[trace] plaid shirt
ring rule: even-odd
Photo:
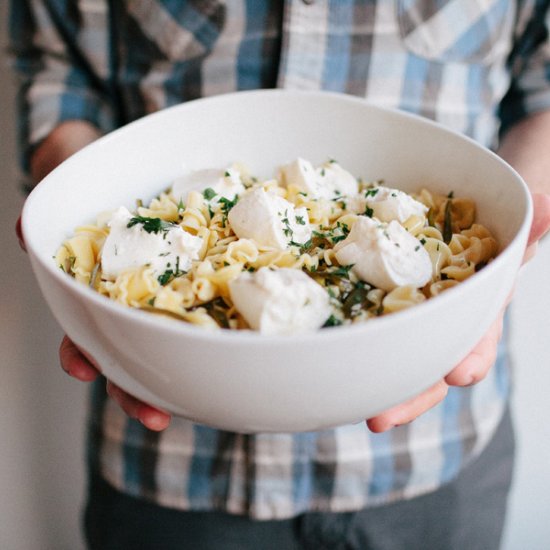
[[[259,1],[245,0],[78,0],[13,0],[11,24],[15,66],[22,78],[19,100],[23,167],[28,167],[29,152],[62,120],[86,119],[106,132],[153,111],[190,99],[240,90],[271,87],[332,90],[362,96],[374,103],[423,115],[494,148],[501,128],[534,111],[550,108],[550,60],[548,0],[315,0]],[[176,418],[164,433],[155,433],[128,419],[105,394],[101,383],[94,385],[89,434],[89,463],[119,490],[175,508],[194,510],[222,510],[262,519],[286,518],[308,510],[347,511],[422,494],[452,479],[486,445],[501,417],[509,392],[507,351],[502,345],[495,365],[485,380],[471,388],[452,388],[445,401],[410,424],[383,434],[371,434],[363,423],[315,433],[242,435],[220,431]]]

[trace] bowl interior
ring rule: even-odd
[[[300,156],[319,164],[332,157],[355,175],[368,180],[382,179],[389,185],[413,192],[422,186],[438,192],[474,196],[478,208],[479,220],[490,228],[504,247],[512,240],[524,222],[529,207],[527,193],[519,177],[502,161],[471,141],[417,117],[369,106],[362,100],[336,94],[275,91],[237,93],[193,102],[146,117],[99,140],[75,155],[51,173],[29,198],[24,216],[24,231],[29,244],[41,258],[49,260],[59,245],[78,225],[93,221],[99,212],[123,205],[133,209],[136,199],[150,200],[187,167],[193,169],[226,166],[236,161],[245,163],[258,177],[270,177],[278,166]]]

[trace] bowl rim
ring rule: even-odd
[[[339,339],[343,336],[383,329],[389,323],[413,321],[416,316],[429,314],[430,309],[441,307],[444,302],[454,301],[457,294],[479,285],[514,254],[514,248],[519,246],[519,241],[527,240],[533,214],[531,194],[525,182],[518,172],[496,153],[467,136],[448,128],[440,123],[413,113],[374,104],[365,99],[340,92],[272,89],[241,91],[196,99],[151,113],[110,132],[81,149],[49,173],[29,194],[22,211],[22,230],[29,255],[36,260],[38,265],[63,286],[74,292],[84,301],[90,301],[102,310],[134,322],[149,324],[153,329],[161,327],[175,336],[186,336],[209,342],[260,344],[290,342],[294,344],[322,339]],[[469,143],[512,173],[524,195],[525,201],[525,213],[517,232],[493,260],[473,276],[440,294],[410,308],[350,325],[337,326],[299,334],[285,335],[267,335],[251,330],[209,330],[203,327],[122,305],[78,282],[58,268],[52,260],[51,253],[34,249],[31,211],[36,208],[49,181],[55,181],[56,174],[65,166],[79,162],[80,156],[95,148],[103,147],[110,141],[132,129],[148,123],[153,119],[170,116],[176,111],[191,109],[205,102],[225,102],[244,97],[257,95],[274,96],[307,96],[313,98],[321,97],[358,104],[371,110],[411,120]]]

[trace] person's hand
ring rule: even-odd
[[[485,377],[496,360],[497,346],[502,333],[503,320],[505,308],[512,296],[510,296],[507,303],[482,339],[474,348],[448,375],[426,391],[408,401],[367,420],[367,424],[370,430],[376,433],[384,432],[394,427],[408,423],[439,403],[444,399],[450,386],[467,386],[477,383]],[[534,256],[538,242],[550,230],[550,195],[540,194],[533,194],[534,215],[527,247],[524,256],[524,263]]]
[[[168,413],[155,408],[133,397],[111,382],[107,379],[106,386],[107,392],[118,404],[129,417],[139,420],[142,424],[151,430],[156,431],[161,431],[168,427],[171,417]],[[63,370],[76,379],[85,382],[90,382],[96,379],[100,374],[100,369],[94,363],[92,358],[85,355],[66,335],[61,344],[59,351],[60,360]]]

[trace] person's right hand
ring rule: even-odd
[[[106,384],[107,392],[118,404],[129,417],[139,420],[144,426],[153,431],[160,431],[166,429],[170,423],[171,417],[167,412],[162,411],[143,402],[130,395],[107,379]],[[84,382],[90,382],[96,379],[100,374],[100,370],[93,362],[92,358],[85,355],[66,335],[62,341],[59,351],[60,360],[63,370],[76,379]]]

